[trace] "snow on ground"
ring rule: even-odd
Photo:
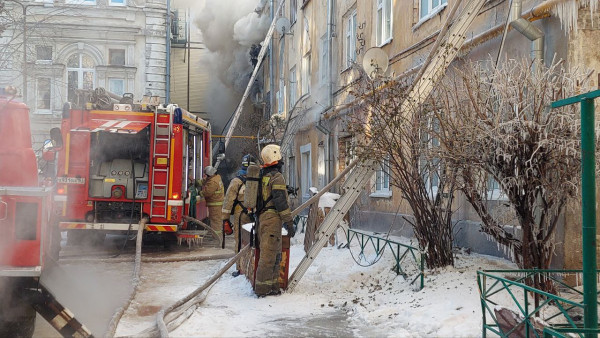
[[[228,273],[215,283],[201,307],[181,326],[171,334],[175,337],[191,336],[224,337],[249,336],[276,336],[280,337],[313,336],[384,336],[407,337],[433,336],[440,337],[481,337],[481,309],[476,281],[476,269],[497,269],[516,268],[510,262],[489,256],[457,254],[455,266],[427,273],[423,290],[417,291],[409,282],[412,276],[406,280],[391,270],[394,264],[393,256],[387,251],[375,265],[363,267],[356,264],[350,253],[358,254],[358,247],[354,243],[349,250],[332,247],[324,247],[293,292],[264,298],[256,298],[248,280],[242,276],[234,278]],[[303,257],[303,235],[299,234],[292,241],[290,275]],[[188,285],[199,285],[210,276],[192,273],[188,275],[189,281],[179,273],[178,282]],[[213,264],[221,266],[222,262]]]

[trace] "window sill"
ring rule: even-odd
[[[382,43],[376,46],[379,48],[381,48],[389,44],[393,41],[393,37],[390,37],[390,38],[386,40]]]
[[[412,31],[416,31],[419,27],[437,15],[441,12],[447,7],[447,3],[445,3],[440,6],[430,13],[423,17],[413,26]]]
[[[375,192],[370,194],[369,197],[374,198],[388,198],[388,199],[392,197],[392,192],[390,191],[377,191]]]

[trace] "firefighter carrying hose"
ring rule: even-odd
[[[222,221],[221,212],[224,196],[224,189],[221,177],[217,172],[217,169],[211,166],[204,167],[204,171],[201,191],[201,195],[205,198],[208,211],[209,222],[210,226],[219,236],[222,235]]]
[[[260,153],[264,164],[262,171],[258,204],[263,204],[257,207],[259,222],[258,233],[260,253],[255,279],[255,292],[257,296],[275,295],[280,293],[278,278],[282,253],[282,223],[291,238],[295,233],[290,209],[288,204],[286,183],[281,171],[282,165],[280,147],[276,145],[266,145]]]
[[[242,159],[241,168],[238,172],[236,177],[231,180],[226,192],[222,210],[223,224],[223,230],[227,235],[234,234],[235,242],[235,253],[239,252],[241,241],[241,225],[252,222],[247,209],[243,206],[246,178],[248,166],[256,164],[256,160],[251,154],[247,154]],[[236,278],[240,273],[241,260],[237,260],[236,263],[236,270],[231,274]],[[230,220],[233,216],[233,230]]]

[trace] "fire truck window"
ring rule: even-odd
[[[38,210],[39,203],[34,203],[16,202],[16,212],[15,219],[17,220],[15,224],[15,238],[18,240],[36,240],[37,236]]]
[[[202,170],[203,166],[203,149],[206,145],[202,142],[203,140],[203,136],[201,133],[200,135],[196,135],[196,145],[197,143],[196,152],[196,172],[198,177],[202,176],[201,175]]]

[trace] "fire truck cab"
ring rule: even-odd
[[[60,230],[68,230],[69,242],[79,240],[87,234],[94,234],[97,240],[102,240],[107,232],[136,231],[141,218],[147,218],[146,231],[167,232],[176,232],[184,225],[183,214],[191,214],[199,218],[206,217],[205,203],[199,199],[191,206],[191,196],[196,179],[201,178],[203,166],[210,165],[211,157],[210,136],[210,123],[173,104],[166,105],[136,104],[114,104],[112,110],[93,109],[93,105],[88,103],[82,108],[73,108],[66,103],[61,128],[65,143],[57,159],[56,193],[54,198],[55,214]]]
[[[57,258],[60,241],[55,230],[51,227],[52,187],[39,178],[38,171],[37,158],[32,146],[28,107],[16,99],[16,90],[0,89],[0,224],[3,234],[0,238],[0,337],[25,337],[33,335],[37,310],[61,334],[73,336],[87,337],[92,334],[74,318],[72,313],[64,308],[44,286],[41,280],[42,273],[52,262],[52,257]],[[61,146],[60,133],[51,132],[56,138],[47,144],[47,149]],[[55,157],[48,152],[47,158]]]

